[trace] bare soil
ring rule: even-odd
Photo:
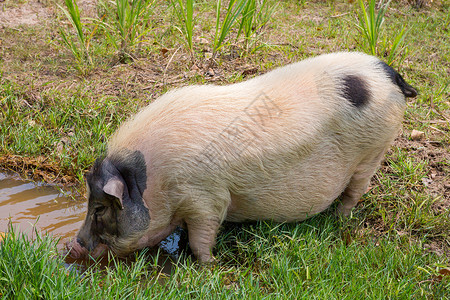
[[[29,1],[23,5],[15,4],[11,1],[0,1],[0,10],[0,28],[8,27],[11,28],[16,28],[22,25],[34,25],[39,23],[48,18],[52,13],[52,8],[49,7],[40,2],[42,1],[34,0],[36,1]]]
[[[427,176],[422,179],[422,184],[426,187],[429,194],[434,198],[438,199],[434,205],[434,208],[439,212],[450,211],[450,154],[448,150],[449,145],[441,141],[434,141],[429,139],[425,139],[417,141],[412,140],[402,135],[397,138],[392,146],[405,149],[408,151],[409,155],[414,157],[418,160],[427,162]]]
[[[27,26],[40,24],[55,16],[55,7],[50,0],[24,0],[20,1],[14,0],[0,0],[0,28],[17,28],[23,25],[27,25]],[[97,0],[78,0],[77,3],[83,16],[93,17],[95,14]]]

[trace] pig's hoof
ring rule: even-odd
[[[99,244],[93,251],[91,256],[95,259],[100,258],[107,255],[108,251],[108,247],[104,244]]]
[[[335,213],[337,217],[349,217],[351,214],[352,208],[347,208],[342,205],[343,204],[339,204],[337,208]]]
[[[212,265],[216,263],[216,260],[214,256],[210,255],[199,255],[198,258],[198,260],[201,264],[206,265]]]

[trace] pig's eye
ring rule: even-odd
[[[103,225],[102,216],[106,210],[105,206],[100,208],[98,208],[95,210],[94,219],[96,227],[97,230],[101,232],[103,231]]]
[[[97,216],[102,216],[105,212],[106,211],[106,207],[104,206],[98,206],[100,207],[96,207],[94,213]]]

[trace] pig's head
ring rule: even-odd
[[[144,204],[142,195],[146,187],[146,166],[143,154],[138,151],[127,151],[119,152],[97,160],[87,176],[88,208],[86,218],[76,238],[69,246],[71,257],[78,258],[88,253],[94,257],[98,257],[107,249],[119,256],[125,256],[136,250],[137,241],[144,235],[149,225],[150,219],[149,212]]]

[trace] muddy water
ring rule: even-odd
[[[10,221],[19,231],[27,233],[31,237],[34,233],[33,225],[40,231],[47,232],[56,238],[60,238],[60,246],[62,249],[62,243],[75,235],[84,220],[87,206],[85,201],[77,201],[62,193],[55,188],[50,186],[23,181],[13,176],[0,173],[0,232],[7,232]]]
[[[25,232],[28,236],[33,237],[35,228],[43,233],[47,232],[54,237],[60,239],[58,247],[63,256],[67,253],[64,246],[65,242],[74,237],[81,226],[87,210],[87,202],[83,200],[76,200],[62,193],[55,188],[50,186],[21,180],[17,177],[8,174],[0,173],[0,232],[7,232],[9,227],[10,222],[21,232]],[[175,261],[182,251],[187,249],[187,239],[186,232],[179,227],[175,232],[160,243],[159,247],[161,250],[158,255],[158,249],[150,249],[149,254],[158,257],[159,266],[162,266],[162,271],[167,274],[171,273],[172,265],[171,261]],[[66,267],[71,268],[75,267],[81,270],[83,270],[93,262],[89,261],[74,260],[66,256]]]

